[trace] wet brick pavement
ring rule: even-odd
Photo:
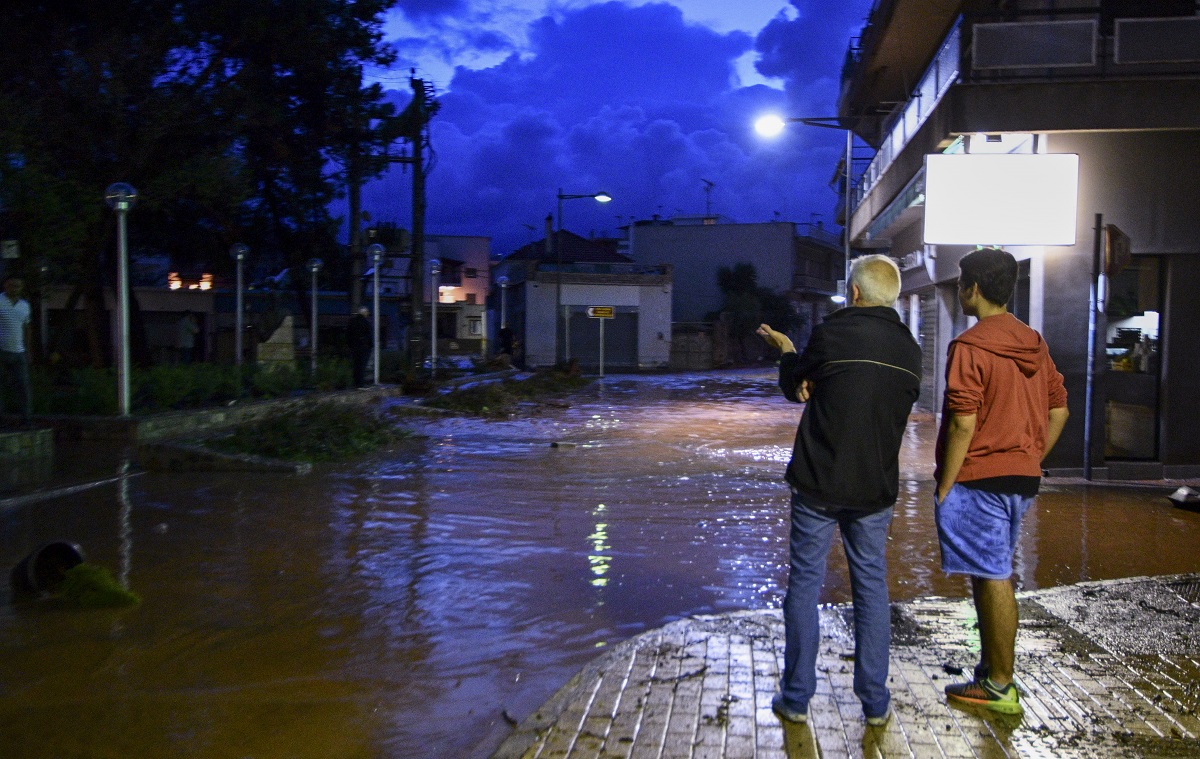
[[[807,725],[784,725],[769,709],[783,655],[783,625],[779,610],[743,612],[682,620],[626,641],[591,663],[521,725],[498,750],[493,759],[652,757],[791,759],[798,757],[950,757],[954,759],[1005,757],[1200,757],[1200,574],[1097,582],[1022,593],[1016,669],[1025,715],[1014,717],[948,707],[942,687],[968,676],[979,654],[973,608],[967,599],[928,598],[894,605],[891,674],[894,716],[885,728],[866,727],[852,687],[852,609],[847,605],[822,607],[822,645],[817,665],[819,682]]]

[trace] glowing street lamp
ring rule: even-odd
[[[318,273],[323,267],[323,262],[317,258],[312,258],[306,263],[311,275],[311,337],[310,341],[311,351],[310,363],[312,376],[315,382],[317,367],[318,337],[318,298],[317,281]]]
[[[243,243],[235,243],[230,250],[230,255],[236,260],[235,349],[235,365],[241,366],[243,362],[244,304],[243,300],[244,284],[243,272],[244,260],[249,251],[249,247]]]
[[[118,325],[119,335],[118,392],[119,408],[121,416],[130,416],[130,346],[128,256],[126,218],[127,212],[136,204],[137,192],[131,185],[124,183],[113,183],[105,190],[105,198],[106,204],[117,213],[118,229]]]
[[[377,242],[368,247],[367,252],[373,263],[373,343],[374,385],[380,385],[380,269],[385,251],[385,247]]]
[[[558,234],[555,241],[556,256],[557,260],[556,269],[556,332],[555,339],[557,360],[569,360],[569,335],[567,331],[568,327],[562,305],[561,292],[562,268],[562,209],[564,200],[582,199],[589,198],[601,203],[609,203],[613,197],[604,191],[586,194],[564,194],[560,187],[557,194],[557,222]],[[567,344],[566,350],[560,358],[557,331],[560,318],[562,321],[564,340]]]
[[[437,303],[440,296],[439,289],[439,276],[441,272],[441,260],[433,257],[430,261],[431,287],[431,344],[432,348],[431,357],[431,378],[436,376],[437,348]]]
[[[836,117],[784,117],[774,114],[766,114],[756,120],[754,126],[756,133],[765,138],[774,138],[781,134],[788,123],[799,123],[813,127],[837,129],[845,132],[845,154],[844,158],[845,200],[843,239],[844,269],[843,279],[839,285],[839,293],[831,297],[832,301],[839,304],[846,303],[850,266],[851,183],[853,151],[853,125],[845,122]]]

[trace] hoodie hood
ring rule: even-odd
[[[1041,364],[1043,355],[1048,352],[1046,344],[1039,333],[1028,326],[1009,313],[984,318],[953,341],[974,347],[1000,357],[1014,361],[1023,375],[1027,377],[1034,375]]]

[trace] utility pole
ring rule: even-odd
[[[349,252],[351,268],[351,279],[349,287],[350,314],[355,314],[361,305],[362,283],[364,264],[362,257],[361,218],[361,188],[363,181],[363,163],[365,159],[363,148],[363,118],[361,95],[362,70],[360,66],[356,70],[357,75],[350,90],[349,127],[346,162],[346,177],[349,212]]]
[[[415,69],[410,69],[410,85],[413,91],[413,97],[400,116],[400,137],[411,144],[411,153],[389,158],[391,162],[412,165],[413,171],[411,252],[409,274],[410,297],[409,302],[408,356],[411,363],[418,364],[424,355],[423,298],[425,218],[426,208],[426,176],[433,166],[431,158],[427,161],[426,154],[430,146],[429,122],[439,109],[439,105],[434,99],[433,84],[415,77]]]

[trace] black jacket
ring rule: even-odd
[[[790,485],[801,493],[824,502],[871,512],[893,505],[898,495],[898,454],[910,411],[920,392],[921,350],[892,307],[848,307],[833,313],[815,329],[802,355],[784,353],[780,367],[780,386],[788,400],[799,402],[796,393],[802,380],[808,379],[816,386],[803,412],[786,476]]]

